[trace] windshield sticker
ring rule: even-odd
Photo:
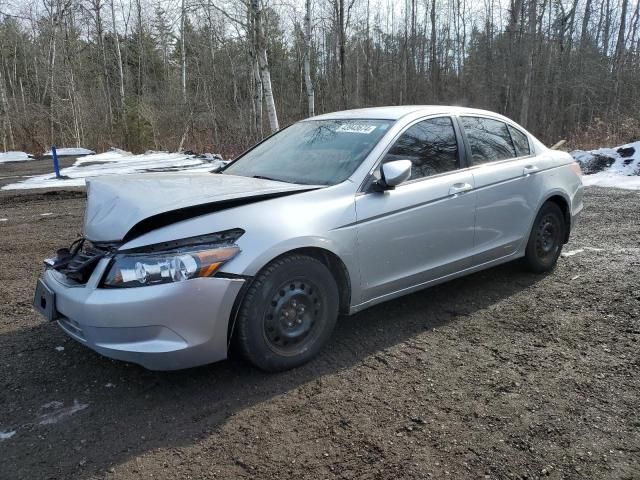
[[[344,124],[337,128],[335,132],[348,133],[369,134],[373,132],[376,128],[376,126],[372,125],[352,123],[347,123],[349,124]]]

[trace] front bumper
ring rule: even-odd
[[[206,364],[226,358],[228,323],[235,300],[244,283],[243,279],[214,277],[210,278],[197,278],[182,282],[133,288],[113,289],[97,288],[109,261],[103,258],[97,266],[86,285],[72,284],[60,273],[52,269],[46,269],[41,280],[55,293],[55,307],[60,316],[57,320],[60,327],[70,336],[99,353],[108,357],[139,364],[151,370],[174,370]]]

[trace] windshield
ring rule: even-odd
[[[346,119],[344,120],[315,120],[299,122],[275,134],[229,165],[222,173],[227,174],[270,179],[293,183],[319,185],[334,185],[347,179],[357,168],[389,128],[392,122],[387,120],[366,120]]]

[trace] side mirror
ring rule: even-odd
[[[394,188],[410,178],[411,174],[412,162],[409,160],[397,160],[382,164],[380,171],[381,175],[381,179],[376,183],[385,190]]]

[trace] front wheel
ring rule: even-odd
[[[332,274],[324,264],[311,257],[296,254],[277,259],[262,270],[253,281],[248,290],[241,306],[237,320],[237,344],[244,357],[255,366],[266,371],[278,371],[290,369],[307,362],[317,354],[328,340],[335,325],[338,314],[338,289]]]
[[[562,211],[555,203],[548,202],[543,205],[536,218],[527,244],[524,263],[527,268],[536,273],[542,273],[552,270],[555,266],[560,255],[566,235],[566,225]]]

